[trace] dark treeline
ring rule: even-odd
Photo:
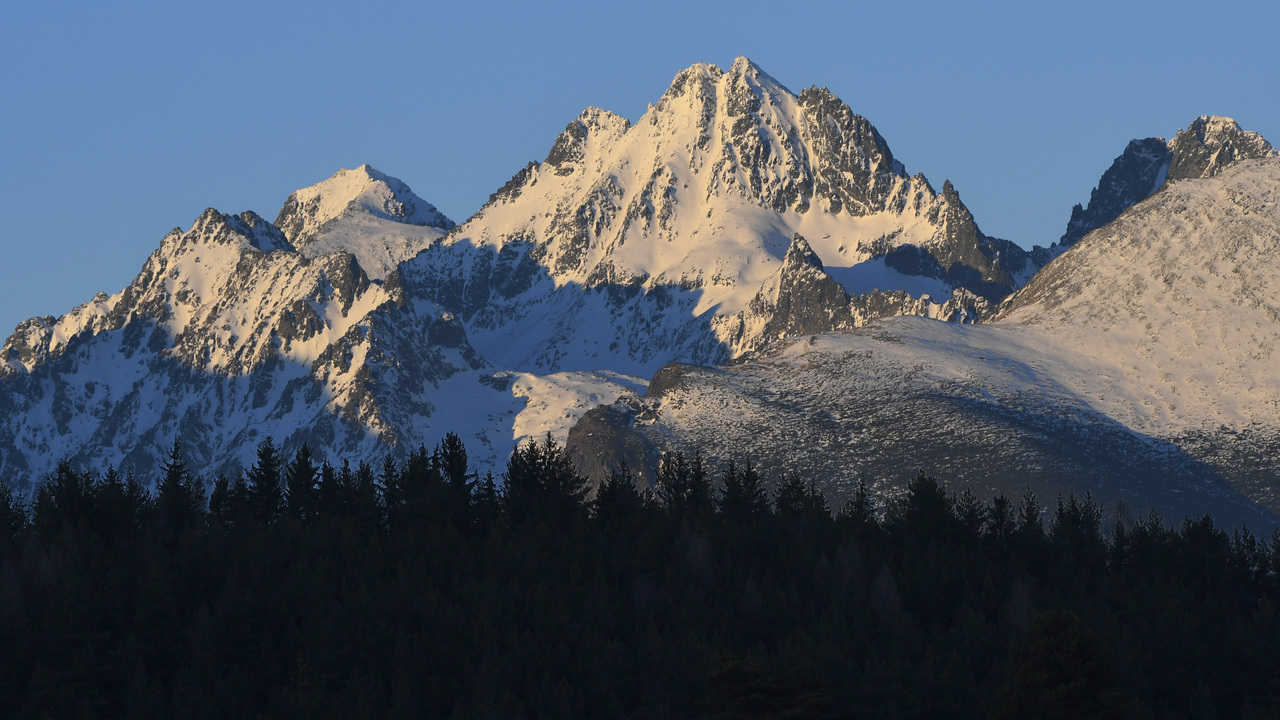
[[[1088,498],[1055,498],[1048,513],[1034,497],[980,499],[919,475],[899,498],[877,508],[864,487],[838,509],[800,477],[762,478],[749,464],[708,470],[697,456],[664,457],[655,494],[638,494],[627,467],[616,468],[594,492],[551,438],[516,450],[500,482],[472,473],[462,442],[451,434],[436,449],[415,451],[406,461],[334,466],[303,450],[287,458],[268,440],[243,478],[218,478],[208,496],[176,444],[152,493],[130,476],[84,474],[64,464],[42,485],[28,507],[0,488],[0,713],[15,717],[350,718],[1280,718],[1280,535],[1224,530],[1207,517],[1168,524],[1156,516],[1104,525],[1100,508]]]

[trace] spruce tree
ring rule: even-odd
[[[784,473],[782,480],[775,489],[774,496],[774,506],[778,516],[791,520],[796,520],[804,513],[808,505],[809,497],[809,492],[806,484],[797,473]]]
[[[404,493],[401,480],[402,474],[399,467],[392,457],[388,454],[383,459],[381,475],[379,484],[385,509],[389,517],[396,515],[404,505]]]
[[[500,515],[502,507],[502,495],[498,489],[491,472],[486,472],[485,477],[477,483],[472,504],[477,522],[486,529],[492,527]]]
[[[714,513],[715,503],[712,486],[700,454],[696,452],[690,461],[682,451],[663,452],[660,462],[657,483],[657,494],[659,499],[674,516],[690,519],[703,519]]]
[[[997,494],[986,509],[986,516],[983,527],[983,536],[998,547],[1007,549],[1016,531],[1017,521],[1012,501],[1002,494]]]
[[[464,445],[457,433],[449,432],[437,447],[434,454],[437,459],[437,464],[445,481],[459,494],[469,494],[476,478],[469,470],[467,453]]]
[[[319,479],[314,496],[315,501],[314,510],[315,517],[332,518],[337,516],[344,504],[343,495],[344,491],[337,472],[333,465],[326,460],[322,464],[319,471]]]
[[[157,485],[156,508],[161,534],[170,539],[174,538],[196,522],[203,511],[204,502],[203,493],[187,468],[180,441],[175,437],[168,457],[162,467],[162,476]]]
[[[57,465],[55,471],[37,491],[32,507],[33,524],[37,533],[49,537],[57,534],[65,528],[74,529],[87,523],[93,510],[94,496],[92,479],[89,474],[76,471],[67,461],[60,461]]]
[[[267,437],[258,447],[256,462],[250,469],[246,476],[247,493],[253,516],[261,523],[270,524],[278,520],[285,507],[285,497],[281,470],[283,464],[278,450],[271,437]]]
[[[514,524],[536,518],[545,520],[555,525],[563,525],[574,519],[582,509],[588,493],[588,480],[578,474],[569,457],[548,432],[542,443],[531,441],[519,447],[510,456],[504,476],[504,508]]]
[[[760,517],[768,513],[769,509],[768,497],[760,477],[748,460],[743,469],[737,470],[734,463],[730,460],[723,478],[724,488],[719,504],[719,511],[731,520],[740,521]]]
[[[861,476],[853,495],[842,505],[837,514],[837,521],[843,525],[850,526],[857,533],[878,527],[876,519],[876,508],[871,492],[871,488],[865,476]]]
[[[287,495],[287,504],[290,515],[300,521],[310,521],[315,513],[317,476],[319,471],[315,464],[313,454],[309,446],[304,443],[295,454],[294,458],[285,469],[285,483]]]
[[[234,524],[237,511],[234,492],[231,483],[225,474],[219,474],[214,483],[209,500],[209,509],[208,522],[212,526],[224,529]]]
[[[597,489],[594,505],[597,519],[606,524],[626,523],[640,512],[643,506],[643,501],[636,489],[634,476],[626,460],[622,459],[618,464],[611,467],[605,479]]]

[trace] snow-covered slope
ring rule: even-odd
[[[999,325],[1015,328],[1024,335],[1051,338],[1064,354],[1064,367],[1080,367],[1069,383],[1086,391],[1101,412],[1139,431],[1164,434],[1280,421],[1280,353],[1280,264],[1280,158],[1239,162],[1207,180],[1171,180],[1164,190],[1121,215],[1116,221],[1091,234],[1040,273],[1001,309]]]
[[[1074,206],[1066,231],[1059,241],[1048,248],[1037,248],[1032,252],[1038,267],[1042,266],[1063,252],[1086,234],[1113,221],[1125,210],[1158,191],[1169,180],[1210,177],[1234,162],[1275,156],[1275,149],[1257,133],[1243,130],[1233,119],[1219,116],[1201,116],[1167,142],[1156,137],[1131,141],[1103,175],[1097,187],[1092,190],[1088,207]]]
[[[98,469],[110,464],[151,478],[175,437],[181,438],[191,461],[211,473],[234,473],[251,462],[259,442],[271,435],[287,454],[306,442],[322,457],[378,462],[385,454],[400,455],[454,431],[465,439],[475,467],[498,471],[517,441],[549,432],[564,442],[570,425],[591,407],[644,387],[645,381],[608,370],[540,376],[497,369],[472,348],[460,318],[429,300],[408,293],[398,270],[405,258],[436,241],[450,223],[396,180],[363,166],[291,195],[279,215],[285,231],[250,211],[234,217],[209,209],[186,231],[170,231],[130,285],[113,296],[102,294],[60,318],[42,317],[23,322],[0,349],[0,466],[7,481],[20,486],[39,481],[63,458]]]
[[[1278,397],[1271,367],[1276,335],[1277,158],[1265,142],[1222,118],[1202,118],[1166,145],[1129,148],[1147,159],[1110,172],[1075,229],[1119,215],[1066,249],[1022,290],[998,306],[1037,266],[1015,245],[983,235],[949,182],[937,193],[921,175],[909,176],[877,131],[824,88],[792,92],[742,57],[727,70],[695,64],[636,123],[590,108],[563,131],[544,162],[529,164],[460,227],[396,180],[363,165],[291,194],[273,225],[251,212],[232,217],[209,209],[188,230],[169,233],[127,289],[98,296],[64,316],[27,320],[0,348],[0,471],[9,482],[38,481],[59,459],[150,473],[179,436],[197,465],[233,473],[270,434],[289,452],[307,442],[323,456],[376,460],[458,432],[481,469],[498,469],[517,439],[535,436],[573,437],[581,459],[619,438],[646,458],[663,442],[696,442],[727,456],[750,447],[793,447],[797,469],[843,468],[837,487],[858,467],[879,473],[892,458],[924,459],[977,480],[987,457],[1013,478],[1132,476],[1138,497],[1175,495],[1200,482],[1223,498],[1236,490],[1274,508],[1274,451],[1253,475],[1223,469],[1275,441]],[[1144,479],[1145,466],[1182,478],[1169,489]],[[729,368],[697,369],[672,363],[732,362]],[[999,314],[994,326],[969,326]]]
[[[543,163],[531,163],[492,197],[485,207],[404,269],[405,285],[463,316],[474,344],[496,363],[528,371],[583,370],[606,366],[628,372],[650,372],[671,359],[715,363],[761,347],[763,340],[750,331],[770,320],[752,316],[752,304],[765,286],[777,284],[792,237],[802,234],[825,267],[855,295],[904,289],[883,283],[915,276],[904,285],[941,290],[940,304],[957,285],[996,300],[1014,288],[1013,274],[1026,266],[1025,253],[1015,245],[983,236],[949,182],[938,194],[921,175],[909,176],[874,127],[825,89],[811,88],[795,95],[744,57],[725,70],[700,63],[680,73],[660,100],[635,123],[592,107],[567,126]]]
[[[139,472],[151,469],[174,437],[181,437],[194,461],[212,470],[232,470],[251,458],[260,440],[270,434],[287,449],[307,442],[328,455],[340,451],[370,458],[404,444],[432,443],[449,430],[466,435],[478,459],[495,462],[510,450],[510,420],[524,404],[490,379],[492,368],[467,343],[465,330],[455,316],[427,301],[405,297],[396,283],[371,279],[351,252],[299,252],[280,230],[251,212],[232,217],[209,209],[186,231],[171,231],[128,287],[111,297],[101,294],[61,318],[36,318],[21,324],[0,350],[0,459],[12,482],[41,478],[57,460],[69,457],[98,467],[111,462]],[[327,232],[344,232],[365,220],[355,212],[326,220]],[[351,249],[393,268],[394,258],[378,257],[375,245],[353,246],[360,236],[350,231]]]
[[[1043,493],[1090,490],[1110,504],[1149,505],[1176,516],[1214,510],[1236,518],[1249,517],[1251,502],[1280,512],[1280,299],[1280,158],[1237,162],[1204,179],[1176,179],[1102,229],[1085,236],[1006,303],[997,322],[974,326],[905,318],[882,320],[865,329],[800,339],[749,362],[718,369],[672,365],[655,375],[646,398],[626,397],[610,409],[593,410],[570,436],[573,451],[588,468],[608,451],[625,450],[639,463],[661,446],[695,444],[719,460],[750,455],[767,467],[798,469],[844,488],[864,471],[888,492],[917,469],[960,483],[1017,493],[1025,483]]]

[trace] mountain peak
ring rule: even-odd
[[[730,81],[731,86],[740,83],[759,90],[763,94],[768,96],[789,95],[795,95],[789,89],[745,56],[741,56],[735,59],[726,74]]]
[[[1131,140],[1122,154],[1115,159],[1092,192],[1087,207],[1078,204],[1074,207],[1065,233],[1045,257],[1055,257],[1088,233],[1117,219],[1121,213],[1156,193],[1168,180],[1209,178],[1216,175],[1236,161],[1274,156],[1275,152],[1270,144],[1257,133],[1243,130],[1235,120],[1229,117],[1206,115],[1197,118],[1167,142],[1163,138],[1153,137]]]
[[[807,265],[818,270],[824,270],[824,266],[821,260],[813,250],[805,238],[800,233],[795,233],[789,246],[783,262],[784,272],[788,269],[797,268]]]
[[[354,169],[342,169],[326,180],[292,193],[286,201],[275,222],[289,240],[300,249],[317,236],[327,224],[342,217],[357,214],[413,225],[434,227],[443,230],[451,229],[455,224],[426,201],[415,195],[407,185],[398,179],[381,173],[366,163]]]
[[[1233,118],[1207,115],[1199,117],[1170,141],[1169,148],[1173,155],[1168,177],[1172,179],[1203,178],[1214,176],[1229,164],[1241,160],[1267,157],[1276,154],[1271,145],[1256,132],[1243,130]]]
[[[1073,209],[1066,231],[1058,243],[1064,249],[1072,245],[1086,234],[1115,220],[1123,211],[1154,193],[1164,182],[1170,167],[1172,155],[1165,140],[1157,137],[1131,140],[1122,153],[1103,174],[1097,186],[1091,191],[1090,200],[1087,207],[1077,204]]]
[[[572,173],[586,156],[592,145],[606,144],[624,135],[631,126],[630,121],[609,111],[594,107],[588,107],[561,132],[546,159],[545,164],[553,168],[557,175],[567,175]]]
[[[191,242],[227,244],[256,250],[266,253],[276,250],[291,252],[295,250],[279,229],[252,211],[247,211],[237,215],[224,214],[214,208],[207,208],[193,223],[187,234],[178,229],[166,236],[165,243],[172,244]]]

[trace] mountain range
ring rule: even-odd
[[[962,486],[1045,494],[1086,489],[1106,501],[1176,513],[1208,506],[1240,517],[1275,514],[1280,391],[1271,354],[1280,330],[1277,306],[1280,160],[1267,142],[1225,118],[1201,117],[1172,138],[1131,141],[1053,246],[1030,249],[983,233],[949,181],[939,191],[921,174],[910,175],[876,128],[823,87],[793,93],[744,57],[725,70],[701,63],[679,73],[663,96],[636,122],[590,107],[566,126],[543,161],[526,164],[472,217],[457,225],[397,180],[364,165],[289,195],[275,221],[208,210],[187,229],[169,232],[129,286],[114,295],[100,294],[65,315],[22,322],[0,350],[0,473],[19,488],[39,481],[60,460],[151,474],[179,436],[193,462],[213,473],[238,473],[268,435],[288,453],[306,444],[323,455],[376,460],[434,444],[449,430],[464,437],[476,468],[498,470],[517,440],[550,432],[568,444],[583,469],[596,474],[621,453],[649,479],[662,448],[701,447],[717,461],[749,457],[778,471],[809,472],[838,496],[862,475],[888,496],[915,470],[936,472]]]

